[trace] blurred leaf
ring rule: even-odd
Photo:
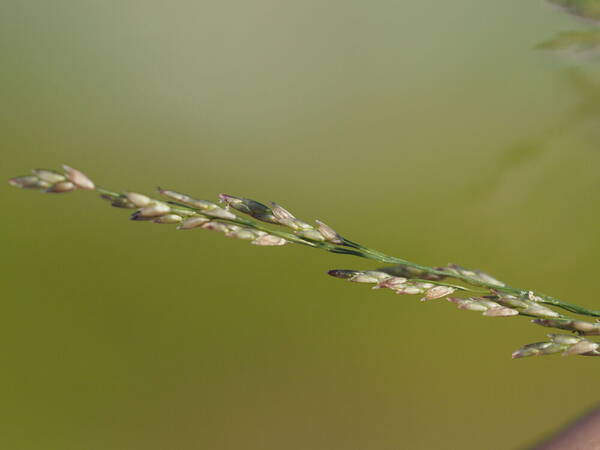
[[[600,80],[592,76],[579,68],[572,68],[565,73],[565,78],[566,80],[580,97],[581,101],[578,106],[577,115],[580,119],[583,119],[598,116],[600,115]]]
[[[600,31],[570,31],[560,33],[552,39],[538,44],[537,48],[548,50],[557,51],[578,57],[590,58],[596,56],[600,51]]]
[[[550,3],[558,7],[565,12],[592,22],[600,22],[600,0],[546,0]]]

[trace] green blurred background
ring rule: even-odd
[[[360,1],[51,1],[3,1],[0,12],[2,109],[2,179],[26,173],[29,168],[74,165],[108,188],[151,192],[158,184],[209,199],[221,192],[279,202],[305,220],[320,218],[352,239],[410,260],[434,266],[451,262],[485,270],[517,286],[540,290],[597,309],[598,235],[600,73],[593,66],[568,64],[532,49],[536,43],[575,23],[538,0],[424,2]],[[510,360],[510,353],[523,344],[543,340],[549,330],[530,325],[526,319],[492,319],[461,311],[444,301],[428,303],[331,279],[324,274],[330,268],[374,268],[377,264],[297,247],[260,248],[204,231],[176,232],[171,228],[127,221],[127,212],[111,209],[88,192],[52,197],[5,186],[0,191],[4,219],[0,221],[2,289],[0,399],[0,447],[13,450],[316,449],[502,449],[528,446],[598,402],[598,360],[554,357]]]

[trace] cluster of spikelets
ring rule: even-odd
[[[336,253],[349,254],[385,262],[394,262],[399,265],[371,271],[344,270],[338,269],[329,271],[329,275],[354,282],[374,284],[373,289],[386,289],[402,295],[421,295],[423,301],[445,298],[460,309],[481,312],[484,316],[495,317],[527,316],[533,318],[532,322],[538,325],[570,331],[574,335],[550,334],[550,341],[526,345],[512,354],[513,358],[561,353],[567,355],[600,356],[600,343],[588,340],[584,336],[600,335],[600,323],[573,319],[544,305],[551,304],[573,312],[598,317],[600,313],[529,292],[513,288],[481,271],[467,269],[453,264],[443,267],[430,268],[388,256],[345,239],[329,226],[319,221],[312,225],[299,219],[275,202],[268,206],[254,200],[223,194],[219,196],[221,204],[193,198],[185,194],[159,188],[158,192],[164,199],[156,199],[137,192],[118,193],[99,187],[81,171],[63,165],[64,173],[43,169],[35,169],[32,174],[11,179],[10,184],[21,188],[41,190],[48,193],[63,193],[79,190],[94,190],[116,207],[135,210],[129,218],[136,221],[148,221],[160,224],[177,224],[177,229],[186,230],[198,228],[222,232],[225,236],[249,241],[253,244],[263,246],[276,246],[293,243],[319,248]],[[480,294],[472,297],[449,297],[456,292]],[[448,283],[449,278],[463,282],[471,287]],[[284,230],[266,227],[260,223],[282,226]],[[243,213],[253,219],[241,216],[235,212]]]
[[[270,207],[256,201],[224,194],[218,195],[224,207],[210,201],[197,199],[175,191],[159,188],[158,192],[165,200],[154,199],[144,194],[133,192],[116,193],[97,187],[91,179],[81,172],[68,166],[63,166],[64,173],[43,169],[35,169],[32,174],[11,179],[10,184],[16,187],[41,190],[47,193],[64,193],[78,190],[95,190],[114,207],[136,210],[129,218],[136,221],[149,221],[160,224],[177,224],[177,229],[184,230],[198,228],[222,232],[228,237],[251,241],[252,244],[264,246],[280,246],[290,241],[307,244],[322,242],[341,243],[341,237],[331,228],[318,220],[314,226],[300,220],[284,208],[274,203]],[[236,210],[265,223],[280,225],[289,229],[291,233],[283,233],[287,238],[275,235],[261,229],[255,224],[241,218],[231,211]]]
[[[333,277],[344,279],[357,283],[367,283],[374,284],[373,289],[389,289],[400,295],[413,294],[424,294],[420,301],[425,301],[444,298],[461,309],[479,312],[488,317],[508,317],[520,315],[536,318],[531,321],[542,326],[567,330],[574,332],[580,336],[556,334],[550,334],[551,341],[531,344],[525,346],[512,354],[513,358],[546,355],[560,353],[567,355],[600,356],[600,344],[586,339],[581,336],[600,335],[600,323],[596,323],[564,318],[564,316],[540,303],[541,299],[529,291],[526,296],[520,297],[491,290],[491,295],[465,298],[448,297],[458,290],[466,289],[462,286],[436,285],[431,281],[410,279],[406,277],[393,275],[395,268],[388,270],[384,268],[377,271],[361,271],[336,269],[328,272]],[[489,275],[477,271],[480,277],[492,279]],[[406,269],[402,268],[407,276]]]
[[[251,241],[252,244],[266,246],[277,246],[286,244],[286,240],[263,231],[226,222],[223,220],[235,220],[236,216],[228,210],[223,208],[212,202],[196,199],[171,190],[159,189],[159,193],[170,201],[165,202],[153,199],[143,194],[131,192],[127,192],[121,197],[114,198],[104,193],[103,198],[110,200],[113,206],[138,209],[130,216],[131,220],[144,221],[150,221],[161,224],[177,224],[177,230],[187,230],[198,228],[220,232],[228,237]],[[181,206],[194,208],[194,210],[186,209]]]
[[[91,179],[81,172],[68,166],[63,166],[64,173],[43,169],[34,169],[32,175],[27,175],[11,179],[9,182],[12,186],[28,189],[33,189],[42,190],[47,193],[64,193],[74,191],[78,189],[85,190],[95,190],[96,186]]]

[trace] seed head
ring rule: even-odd
[[[519,299],[513,296],[504,294],[500,296],[492,296],[486,297],[498,303],[508,307],[521,309],[525,309],[531,304],[526,301]]]
[[[318,231],[326,241],[336,244],[343,244],[344,240],[336,231],[326,224],[316,219],[317,226],[318,225],[317,229]]]
[[[460,275],[465,276],[476,279],[480,281],[498,286],[504,286],[504,283],[479,270],[470,270],[456,264],[449,264],[445,267],[440,269],[448,271],[453,272]]]
[[[129,202],[138,208],[142,208],[150,205],[153,201],[151,198],[143,194],[138,193],[134,192],[126,192],[125,196]]]
[[[518,315],[519,311],[515,309],[503,306],[487,297],[477,297],[475,298],[470,298],[469,300],[481,306],[486,308],[486,310],[482,312],[484,316],[493,317],[508,317]]]
[[[399,265],[391,266],[380,268],[377,270],[387,273],[392,276],[411,278],[417,278],[436,281],[442,281],[445,277],[440,275],[432,274],[427,273],[420,269],[418,269],[401,264]],[[436,270],[443,270],[445,269],[437,266]]]
[[[475,271],[475,278],[476,278],[486,283],[498,286],[505,286],[505,283],[502,282],[498,280],[486,273],[481,271]]]
[[[178,202],[185,203],[194,200],[189,196],[188,195],[169,190],[158,188],[157,188],[157,189],[160,194]]]
[[[219,194],[219,198],[230,207],[236,210],[249,215],[264,222],[271,223],[278,223],[271,209],[267,206],[254,200],[232,196],[227,194]]]
[[[557,344],[564,345],[573,345],[581,341],[583,339],[581,338],[576,336],[563,334],[548,334],[548,337],[550,337],[551,341]]]
[[[560,314],[546,307],[539,303],[532,301],[527,301],[527,307],[523,311],[524,313],[540,317],[554,318],[560,316]]]
[[[411,295],[420,294],[424,292],[424,290],[416,286],[406,285],[405,287],[401,287],[394,289],[394,290],[396,294],[405,295]]]
[[[170,190],[158,188],[160,194],[169,198],[177,202],[182,203],[193,208],[203,210],[208,210],[218,208],[218,205],[212,202],[205,200],[196,199],[184,194]]]
[[[280,246],[286,244],[287,242],[285,239],[277,236],[267,234],[259,237],[252,241],[251,244],[262,246]]]
[[[236,227],[225,233],[225,236],[232,238],[244,240],[253,240],[257,238],[257,234],[252,229]]]
[[[314,228],[312,226],[298,219],[292,214],[281,206],[273,202],[272,201],[271,206],[272,212],[275,217],[276,221],[280,224],[288,227],[294,230],[309,230]],[[322,235],[320,240],[323,240]]]
[[[110,201],[111,201],[111,205],[115,207],[129,209],[133,209],[137,207],[132,203],[132,202],[128,200],[126,196],[122,195],[120,195],[117,197],[108,196],[104,194],[100,197]]]
[[[221,201],[225,203],[229,206],[241,212],[245,213],[250,214],[250,207],[246,203],[250,200],[242,198],[222,193],[221,192],[218,196]],[[268,209],[268,207],[258,202],[254,202],[262,206]]]
[[[39,179],[49,183],[54,184],[65,180],[66,179],[64,175],[54,171],[43,169],[34,169],[33,172]]]
[[[327,272],[330,276],[343,279],[349,279],[360,272],[353,270],[337,269],[333,269],[335,270],[330,270]]]
[[[507,317],[517,315],[519,314],[519,311],[511,308],[499,306],[499,307],[490,308],[484,312],[483,313],[484,316],[495,317]]]
[[[373,289],[386,288],[394,290],[399,289],[406,287],[407,279],[403,277],[389,276],[388,277],[379,282]],[[384,273],[386,272],[381,272]]]
[[[176,214],[167,214],[163,216],[161,216],[153,220],[154,223],[163,224],[172,224],[179,223],[184,219],[180,216]]]
[[[572,329],[585,335],[600,335],[600,323],[593,323],[585,321],[577,320],[573,320],[571,324]]]
[[[190,217],[183,220],[177,228],[177,229],[182,230],[186,230],[196,228],[201,226],[206,223],[207,223],[211,220],[210,219],[200,216],[193,216],[195,217]]]
[[[142,217],[151,218],[165,215],[169,213],[171,209],[167,204],[160,202],[154,202],[149,205],[142,208],[138,211],[138,215]]]
[[[68,181],[62,181],[52,185],[44,191],[47,193],[63,193],[70,192],[76,190],[76,187],[72,182]]]
[[[318,231],[313,229],[301,229],[297,231],[296,230],[295,234],[303,238],[315,241],[319,241],[320,242],[325,241],[325,239],[323,235]]]
[[[26,189],[45,189],[51,186],[49,182],[42,180],[36,176],[32,175],[25,175],[27,176],[16,177],[9,180],[9,184],[15,187]]]
[[[133,221],[149,221],[154,219],[154,217],[150,217],[144,216],[141,215],[139,210],[130,215],[129,219]]]
[[[425,292],[425,296],[420,301],[424,301],[441,298],[451,294],[457,290],[455,288],[447,286],[442,286],[438,286],[432,287]]]
[[[572,329],[585,335],[600,335],[600,323],[593,323],[585,321],[577,320],[572,320],[571,325]]]
[[[66,176],[77,188],[85,190],[95,190],[95,185],[92,180],[79,170],[70,167],[66,165],[62,165]]]
[[[594,352],[600,347],[600,344],[586,340],[581,340],[568,348],[568,349],[562,354],[566,356],[571,355],[576,355]]]
[[[447,300],[457,305],[458,308],[467,310],[484,312],[488,310],[489,308],[481,303],[474,299],[465,299],[461,298],[449,297]]]
[[[554,344],[550,342],[537,342],[539,343],[528,344],[516,351],[511,354],[513,359],[526,357],[535,356],[546,354],[555,353],[562,351],[562,347]]]
[[[501,306],[501,305],[496,302],[485,297],[473,297],[469,299],[477,302],[483,305],[489,309],[493,308],[497,308]]]
[[[376,271],[365,271],[361,272],[358,272],[350,277],[349,280],[353,282],[366,283],[378,283],[385,279],[389,278],[389,275],[385,273]]]
[[[281,206],[274,202],[271,203],[272,207],[272,210],[275,217],[279,220],[295,220],[296,218],[294,215]]]
[[[230,231],[229,225],[219,222],[210,221],[205,223],[200,227],[203,229],[209,230],[226,233]]]
[[[204,214],[208,216],[216,218],[232,220],[237,218],[233,213],[217,206],[216,207],[204,210],[203,213]]]

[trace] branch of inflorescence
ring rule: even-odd
[[[210,201],[197,199],[175,191],[158,188],[158,193],[167,200],[156,199],[136,192],[117,192],[98,186],[82,172],[64,165],[62,172],[36,168],[32,174],[11,179],[9,183],[16,187],[41,190],[48,193],[63,193],[79,190],[95,191],[116,207],[136,210],[130,218],[137,221],[149,221],[162,224],[178,224],[177,228],[184,230],[199,228],[223,232],[228,237],[250,240],[253,245],[276,246],[292,243],[336,253],[356,256],[395,266],[372,271],[332,270],[329,275],[356,282],[375,283],[374,288],[390,289],[399,294],[424,294],[423,301],[445,297],[457,291],[478,295],[470,298],[447,297],[449,301],[464,309],[482,312],[485,316],[500,317],[520,315],[534,318],[533,322],[539,325],[571,331],[577,335],[550,334],[551,341],[527,345],[513,353],[513,358],[558,353],[600,356],[600,344],[581,337],[587,335],[600,335],[600,323],[589,322],[572,318],[542,305],[550,305],[577,314],[595,318],[600,317],[600,311],[578,306],[538,292],[512,287],[479,270],[469,270],[453,264],[442,267],[429,267],[391,256],[345,238],[323,222],[317,221],[315,226],[300,220],[278,204],[265,205],[254,200],[223,194],[218,195],[224,207]],[[446,279],[454,279],[465,285],[450,283]]]

